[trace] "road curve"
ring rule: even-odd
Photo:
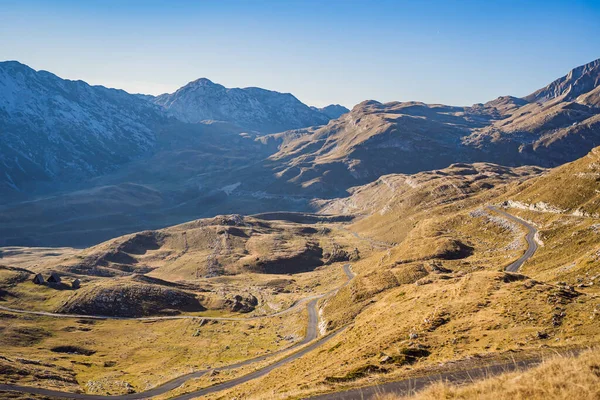
[[[454,383],[464,383],[479,378],[484,378],[490,375],[498,374],[511,371],[528,368],[539,364],[540,359],[534,359],[525,361],[493,365],[486,367],[480,367],[468,370],[463,370],[432,375],[392,382],[387,383],[375,386],[369,386],[345,391],[326,394],[309,398],[312,400],[360,400],[367,399],[373,396],[389,393],[393,393],[399,395],[409,395],[428,386],[429,384],[440,381],[448,381]],[[516,272],[523,264],[526,261],[533,256],[538,247],[535,238],[537,232],[536,228],[527,222],[506,212],[501,210],[494,206],[488,206],[487,208],[523,226],[527,229],[526,239],[528,247],[524,254],[518,259],[504,269],[509,272]]]
[[[343,285],[324,294],[310,299],[307,304],[308,314],[307,330],[303,340],[285,349],[230,365],[213,369],[201,370],[181,376],[154,388],[143,392],[122,395],[108,396],[68,392],[27,386],[0,384],[0,391],[9,391],[69,399],[88,400],[133,400],[146,399],[166,393],[180,386],[191,379],[199,378],[209,372],[235,369],[268,359],[282,353],[293,351],[315,340],[318,335],[318,317],[316,305],[319,299],[331,295],[347,285],[354,276],[349,264],[345,264],[343,269],[347,279]],[[264,375],[281,366],[299,358],[330,340],[342,331],[339,330],[289,355],[274,363],[246,375],[209,387],[193,392],[181,395],[173,398],[178,400],[189,399],[207,394],[225,390],[257,378]],[[80,317],[90,318],[88,315]],[[241,318],[245,321],[250,319]]]
[[[537,232],[536,228],[527,222],[502,210],[501,210],[494,206],[488,206],[487,208],[501,215],[506,218],[523,226],[527,229],[527,233],[525,238],[527,243],[528,247],[523,255],[518,259],[505,268],[506,271],[511,272],[516,272],[524,263],[526,261],[531,258],[538,249],[538,245],[535,240],[535,236]]]

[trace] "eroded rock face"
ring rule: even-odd
[[[120,283],[109,286],[97,286],[86,290],[81,288],[76,295],[58,308],[57,312],[91,315],[98,315],[128,317],[140,317],[160,314],[167,315],[172,315],[184,312],[204,311],[204,308],[194,294],[176,289],[136,283]]]
[[[310,271],[323,264],[322,258],[323,256],[323,250],[317,243],[308,242],[301,250],[288,254],[281,254],[281,256],[267,259],[262,259],[258,260],[253,268],[258,272],[262,273],[275,274],[296,273]]]
[[[360,253],[358,248],[354,248],[351,252],[343,249],[338,246],[334,246],[334,248],[329,252],[323,254],[324,265],[328,265],[337,262],[356,261],[360,259]]]
[[[229,299],[225,300],[225,307],[234,312],[247,313],[253,311],[258,304],[258,299],[253,295],[249,294],[244,296],[240,295],[236,295]]]

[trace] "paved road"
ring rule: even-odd
[[[213,369],[217,371],[224,371],[238,368],[268,359],[285,352],[289,352],[304,347],[297,351],[272,364],[251,373],[232,380],[173,398],[179,400],[188,399],[228,389],[264,375],[281,366],[299,358],[316,348],[322,345],[341,332],[340,330],[317,341],[313,342],[318,336],[318,325],[317,302],[321,298],[331,295],[347,285],[354,276],[350,268],[350,264],[346,264],[343,268],[347,278],[346,282],[338,288],[309,300],[307,305],[308,313],[307,331],[303,340],[290,347],[262,356],[247,360],[231,365]],[[10,391],[48,396],[69,399],[92,400],[131,400],[146,399],[166,393],[180,386],[191,379],[198,378],[213,370],[200,370],[177,378],[166,383],[144,392],[123,395],[111,396],[94,395],[79,393],[75,393],[25,386],[0,384],[0,391]],[[311,342],[311,344],[305,347],[304,346]],[[89,319],[89,316],[82,316]]]
[[[488,367],[480,367],[472,369],[438,374],[388,383],[375,386],[364,387],[343,392],[337,392],[309,398],[312,400],[358,400],[369,399],[370,397],[387,393],[393,393],[399,395],[408,395],[426,387],[432,383],[440,381],[448,381],[454,383],[462,383],[489,376],[519,369],[525,369],[539,364],[540,359],[529,360],[513,363],[492,365]],[[523,265],[523,263],[533,256],[538,247],[534,238],[537,231],[535,227],[525,221],[495,207],[496,206],[488,206],[489,209],[523,226],[527,229],[526,239],[528,247],[524,254],[517,260],[505,268],[506,271],[515,272]]]
[[[466,370],[462,370],[442,373],[387,383],[376,386],[372,386],[345,391],[321,395],[309,398],[309,400],[363,400],[370,399],[385,394],[394,394],[400,396],[404,396],[411,395],[433,383],[442,381],[457,384],[466,383],[504,373],[527,369],[539,365],[543,358],[536,358],[529,360],[510,362],[484,367],[479,367]]]
[[[540,359],[501,364],[459,371],[443,373],[346,391],[327,394],[311,398],[315,400],[361,400],[378,394],[391,393],[402,395],[409,394],[421,389],[434,382],[441,381],[447,381],[455,383],[462,383],[496,374],[530,367],[539,364]],[[34,394],[84,400],[103,399],[109,399],[130,400],[147,398],[165,393],[178,387],[188,380],[202,376],[211,370],[204,370],[185,375],[148,391],[129,395],[115,396],[101,396],[70,393],[29,387],[8,385],[0,385],[0,390],[10,390]],[[265,375],[277,368],[299,358],[323,344],[341,332],[340,330],[313,343],[275,363],[241,377],[193,392],[175,397],[178,400],[186,400],[232,388],[238,385]],[[311,299],[308,304],[308,311],[309,315],[306,336],[302,341],[289,348],[267,355],[248,360],[237,364],[215,369],[215,371],[222,371],[242,367],[265,359],[280,353],[290,351],[305,345],[317,338],[317,331],[318,319],[316,305],[319,298],[329,295],[347,285],[354,276],[348,263],[343,269],[349,279],[342,286],[316,298]],[[537,229],[523,220],[492,206],[487,208],[527,228],[526,240],[528,247],[525,253],[517,260],[504,269],[510,272],[516,272],[523,264],[527,260],[532,257],[538,247],[534,239]]]
[[[538,248],[538,245],[535,240],[535,236],[537,232],[536,228],[527,222],[504,211],[499,209],[494,206],[488,206],[488,210],[489,209],[501,215],[506,218],[511,220],[523,226],[527,229],[526,239],[528,247],[524,254],[517,260],[505,268],[506,271],[511,272],[516,272],[523,264],[526,261],[534,255]]]

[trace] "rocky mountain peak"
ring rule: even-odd
[[[587,64],[578,67],[572,70],[566,75],[556,80],[545,87],[523,98],[529,102],[539,102],[543,103],[550,100],[560,97],[564,97],[564,100],[572,101],[579,96],[592,90],[600,85],[600,58]]]
[[[209,79],[203,77],[188,83],[188,84],[181,88],[196,87],[213,87],[217,86],[220,87],[224,87],[221,85],[217,84],[213,82]]]
[[[311,109],[289,93],[282,93],[254,87],[244,88],[228,88],[204,78],[189,83],[172,94],[164,94],[156,97],[152,101],[167,111],[176,118],[184,122],[195,123],[206,121],[222,121],[232,123],[245,130],[263,133],[272,133],[311,126],[326,124],[331,118],[319,111]]]

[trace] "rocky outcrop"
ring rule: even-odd
[[[307,242],[302,249],[279,254],[276,256],[267,258],[267,257],[260,258],[255,262],[254,266],[248,266],[256,272],[271,274],[290,274],[309,271],[313,270],[317,267],[323,265],[323,249],[317,243]]]
[[[253,311],[258,304],[258,299],[253,295],[249,294],[244,296],[240,295],[235,295],[231,298],[226,299],[224,304],[225,308],[233,312],[247,313]]]
[[[523,98],[529,102],[545,102],[559,97],[564,96],[566,100],[574,100],[579,96],[592,90],[600,85],[600,59],[594,61],[571,70],[568,74],[554,81],[545,87]]]
[[[155,285],[142,284],[127,282],[93,286],[80,289],[74,296],[56,310],[58,312],[91,315],[98,315],[128,317],[140,317],[160,314],[165,315],[175,315],[182,312],[193,312],[205,310],[194,294],[172,288],[163,287]]]

